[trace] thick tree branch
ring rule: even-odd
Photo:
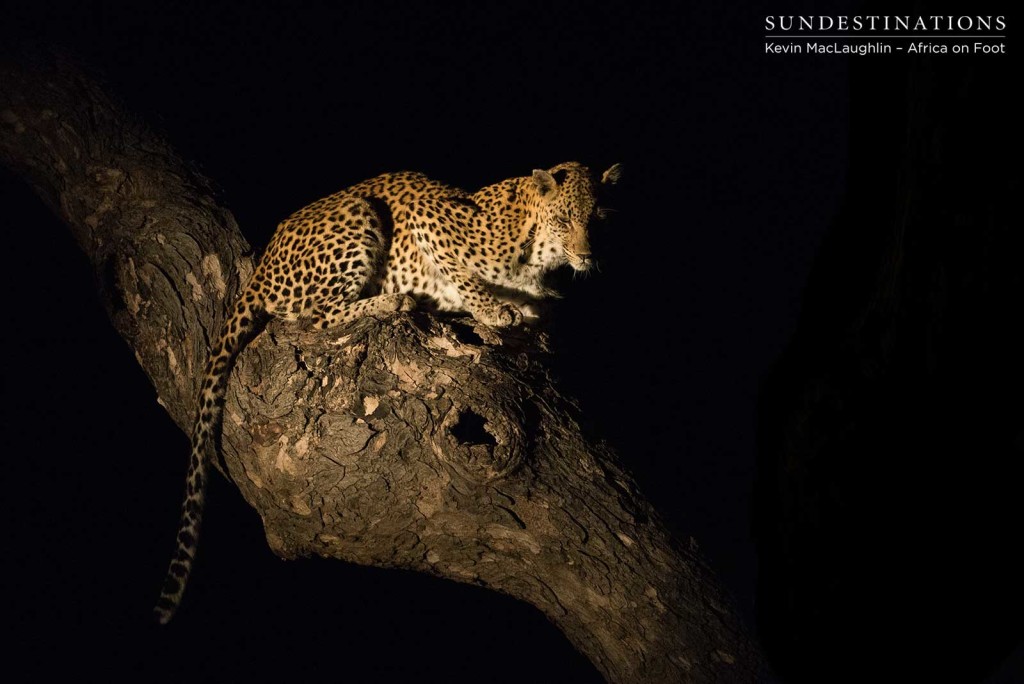
[[[762,668],[759,653],[742,629],[729,599],[699,556],[679,546],[607,448],[587,442],[575,419],[578,409],[552,386],[545,369],[543,342],[523,331],[498,338],[464,319],[443,319],[418,312],[382,321],[368,320],[321,335],[273,324],[239,358],[227,397],[222,442],[227,474],[263,518],[268,544],[282,558],[319,555],[362,564],[413,569],[507,593],[541,608],[610,681],[756,681]],[[181,428],[190,428],[199,372],[228,302],[253,269],[249,250],[230,214],[211,199],[208,184],[77,70],[60,60],[30,69],[5,67],[0,88],[0,156],[23,175],[69,226],[95,268],[111,318],[154,383],[162,404]]]

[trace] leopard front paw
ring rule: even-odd
[[[499,312],[499,325],[506,326],[515,326],[521,324],[524,317],[517,307],[510,305],[501,305]]]
[[[377,310],[381,313],[394,313],[407,312],[416,308],[416,300],[405,294],[388,294],[382,295],[375,299],[367,300],[377,302]]]
[[[398,303],[397,310],[399,312],[406,312],[414,310],[416,307],[416,300],[407,295],[402,295]]]
[[[481,322],[493,327],[508,327],[518,325],[522,322],[523,315],[516,307],[506,304],[502,304],[488,311],[480,313],[474,317]]]

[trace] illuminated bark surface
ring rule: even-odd
[[[521,330],[499,336],[464,319],[417,312],[384,320],[368,320],[321,334],[273,323],[239,357],[226,398],[221,469],[262,517],[269,546],[281,557],[323,556],[368,565],[412,569],[520,597],[543,611],[609,681],[755,682],[763,671],[759,652],[740,624],[730,599],[697,553],[675,541],[610,451],[582,434],[573,401],[561,395],[546,373],[544,336]],[[252,253],[230,213],[213,201],[207,182],[88,78],[67,63],[44,59],[30,69],[4,67],[0,74],[0,154],[67,224],[93,265],[110,320],[132,348],[174,422],[185,431],[190,429],[199,374],[228,304],[253,269]]]

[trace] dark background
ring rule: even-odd
[[[824,235],[840,211],[848,173],[849,59],[837,56],[767,56],[762,36],[764,12],[814,14],[809,2],[765,10],[732,3],[646,8],[620,3],[585,8],[544,3],[346,3],[291,3],[286,10],[176,2],[174,7],[33,3],[11,8],[0,36],[57,43],[92,67],[128,105],[214,180],[250,242],[261,250],[279,219],[316,198],[383,171],[412,169],[469,189],[572,159],[601,169],[621,161],[626,171],[612,222],[595,228],[594,247],[602,272],[584,280],[561,277],[566,299],[555,308],[551,325],[559,359],[557,373],[681,537],[695,537],[753,627],[757,565],[750,527],[758,388],[797,326],[803,285]],[[83,675],[137,681],[322,677],[355,681],[596,681],[596,672],[536,610],[496,594],[419,575],[319,561],[281,562],[266,548],[259,520],[230,485],[217,478],[212,489],[199,560],[182,611],[166,631],[151,626],[149,612],[165,571],[178,514],[188,442],[157,405],[154,391],[98,305],[89,268],[67,231],[15,177],[0,175],[8,265],[0,278],[8,309],[4,329],[3,432],[6,437],[6,620],[13,657],[43,675],[72,661]],[[861,109],[902,110],[890,91],[859,93]],[[905,69],[906,59],[876,57],[875,69]],[[869,119],[899,145],[897,123]],[[878,173],[895,173],[896,154],[880,159]],[[858,4],[837,2],[826,12],[840,15]],[[1017,658],[997,681],[1013,681]]]

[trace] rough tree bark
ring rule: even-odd
[[[730,600],[700,557],[675,541],[608,448],[588,442],[576,422],[577,406],[553,387],[545,370],[543,338],[525,331],[499,337],[462,319],[444,319],[418,312],[381,321],[368,320],[320,335],[273,323],[238,359],[225,405],[222,469],[263,519],[268,544],[282,558],[318,555],[361,564],[412,569],[518,596],[542,610],[609,681],[757,681],[763,670],[759,652],[740,624]],[[7,65],[0,74],[0,154],[65,222],[93,265],[111,321],[136,354],[172,419],[186,432],[193,417],[196,381],[231,298],[253,270],[252,254],[230,213],[213,202],[207,182],[85,75],[65,61],[46,58],[30,68]]]

